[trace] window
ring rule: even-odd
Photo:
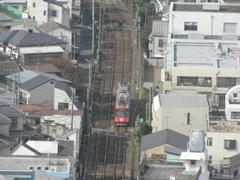
[[[208,156],[208,163],[211,164],[212,162],[212,156]]]
[[[39,167],[38,165],[37,170],[39,170],[40,172],[41,168],[40,165]]]
[[[177,86],[196,86],[198,82],[198,77],[189,77],[179,76],[181,77],[177,77]]]
[[[190,165],[191,163],[191,167],[192,166],[196,165],[196,160],[191,160]]]
[[[49,170],[49,167],[44,167],[44,170]]]
[[[163,47],[164,43],[162,39],[159,39],[158,46],[159,47]]]
[[[237,23],[224,23],[223,32],[226,33],[236,33],[237,25]]]
[[[34,167],[31,166],[27,169],[31,170],[34,170]]]
[[[184,0],[184,2],[195,2],[195,0]]]
[[[231,119],[240,119],[240,112],[231,112]]]
[[[35,16],[33,16],[34,21],[35,20]]]
[[[190,125],[190,113],[187,113],[187,125]]]
[[[50,16],[55,17],[57,16],[57,11],[55,10],[51,10],[50,12]]]
[[[235,86],[236,84],[237,78],[229,77],[218,77],[217,80],[217,87],[225,87],[229,88]]]
[[[17,118],[15,117],[16,118],[11,118],[12,122],[11,127],[17,127]]]
[[[46,10],[44,10],[43,13],[44,17],[46,14]]]
[[[224,148],[227,149],[236,149],[236,140],[224,140]]]
[[[184,31],[197,31],[197,22],[184,22]]]
[[[58,103],[58,110],[63,110],[68,109],[69,105],[68,107],[68,103]]]
[[[207,146],[212,146],[212,137],[208,137],[207,140]]]
[[[237,97],[237,93],[233,93],[233,97]]]
[[[33,3],[33,8],[35,8],[36,7],[36,3],[34,1]]]

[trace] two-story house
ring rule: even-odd
[[[70,26],[70,10],[64,7],[63,4],[55,0],[28,0],[27,3],[27,11],[29,15],[32,19],[36,20],[38,25],[40,25],[44,23],[47,23],[51,21],[54,21],[64,25],[68,27]]]
[[[18,30],[14,30],[12,31],[8,31],[0,33],[0,45],[1,43],[0,51],[16,57],[21,59],[22,65],[34,64],[41,63],[48,63],[51,59],[55,57],[58,58],[62,58],[63,56],[64,51],[63,49],[65,48],[66,42],[55,37],[46,34],[40,33],[34,33],[30,31]]]

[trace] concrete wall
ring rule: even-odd
[[[207,132],[206,143],[206,147],[209,156],[212,156],[212,165],[215,166],[219,166],[221,162],[224,158],[227,158],[237,154],[240,152],[240,148],[239,144],[240,140],[240,136],[239,132]],[[235,140],[237,141],[236,145],[236,149],[233,150],[224,148],[224,140]],[[207,142],[207,138],[210,137],[212,138],[212,146],[208,146]]]
[[[233,33],[238,35],[240,34],[240,30],[239,26],[240,18],[239,13],[224,12],[209,12],[199,11],[201,12],[195,11],[173,11],[168,15],[170,15],[169,24],[169,33],[180,34],[187,34],[191,33],[194,34],[215,35],[220,35],[227,34],[223,32],[224,23],[237,23],[236,33]],[[197,31],[184,31],[184,22],[197,22],[198,26]]]
[[[1,124],[0,127],[0,131],[2,135],[9,136],[9,132],[10,124]]]
[[[54,99],[54,93],[55,81],[50,81],[30,91],[30,96],[28,102],[28,104],[39,104],[47,100],[48,101],[53,101]]]
[[[32,19],[34,18],[32,17],[35,17],[35,21],[36,20],[38,25],[45,23],[49,22],[48,21],[48,3],[42,0],[28,0],[27,3],[27,10]],[[33,3],[37,4],[36,5],[35,8],[33,7]],[[46,15],[44,15],[44,11],[46,11]]]
[[[68,110],[71,110],[72,108],[72,101],[71,97],[69,97],[67,93],[64,91],[60,89],[55,88],[54,91],[54,109],[57,110],[58,110],[58,103],[68,103]],[[76,106],[74,104],[73,106],[73,110],[78,110]],[[75,93],[75,89],[73,93],[74,95]]]
[[[160,109],[156,112],[155,112],[153,107],[153,119],[152,121],[153,133],[167,128],[183,134],[188,136],[189,134],[189,130],[192,129],[200,129],[205,130],[207,129],[208,113],[208,108],[206,107],[176,107],[172,108],[164,107],[160,107]],[[190,113],[190,125],[187,124],[187,113]]]

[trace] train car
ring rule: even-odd
[[[115,122],[117,126],[126,126],[128,124],[129,120],[129,106],[130,108],[129,91],[130,87],[129,83],[123,82],[125,83],[118,83],[117,95],[116,97],[115,114]]]

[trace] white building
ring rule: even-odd
[[[36,20],[38,25],[52,21],[54,21],[58,23],[63,24],[68,27],[70,26],[70,10],[65,8],[61,3],[54,0],[28,0],[27,3],[27,12],[31,18]]]
[[[225,97],[225,111],[226,119],[229,121],[239,121],[240,119],[240,85],[236,86],[235,86],[228,91]]]
[[[49,23],[45,23],[39,26],[38,28],[41,32],[58,38],[62,40],[67,43],[65,50],[68,55],[70,55],[72,50],[72,33],[70,28],[68,28],[68,27],[56,22],[47,22]]]
[[[199,180],[205,180],[209,179],[209,173],[207,168],[208,166],[208,155],[205,146],[204,135],[204,131],[194,130],[196,131],[190,131],[190,134],[188,148],[187,152],[182,152],[180,158],[182,160],[184,160],[184,165],[185,169],[184,173],[188,174],[195,173],[199,172],[200,170]]]
[[[152,58],[161,58],[165,57],[165,52],[167,43],[168,31],[168,22],[164,21],[154,20],[152,26],[152,32],[149,36],[149,48],[148,46],[149,52],[149,57]]]
[[[238,126],[236,122],[234,125],[231,121],[231,123],[225,123],[217,125],[208,130],[206,139],[207,145],[206,147],[208,151],[210,162],[211,165],[217,167],[215,168],[219,168],[222,162],[225,158],[229,158],[234,155],[240,153],[240,145],[239,147],[240,139],[240,129],[239,124]]]
[[[225,93],[232,87],[239,84],[240,73],[239,64],[239,53],[235,50],[240,44],[238,39],[240,34],[240,29],[237,28],[240,18],[239,14],[240,6],[236,4],[218,4],[172,3],[170,7],[169,18],[169,33],[167,47],[167,53],[165,61],[165,69],[162,73],[162,79],[164,82],[164,93],[175,93],[206,94],[209,98],[211,107],[224,110],[224,105]]]
[[[195,95],[173,94],[159,94],[153,98],[153,106],[152,110],[153,118],[151,124],[153,128],[153,133],[165,129],[170,129],[185,135],[189,135],[189,129],[202,129],[207,130],[208,114],[208,104],[207,99],[205,95]]]

